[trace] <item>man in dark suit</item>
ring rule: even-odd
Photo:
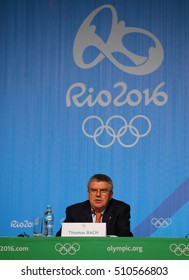
[[[79,222],[83,223],[88,222],[105,222],[107,227],[107,235],[123,236],[132,237],[133,235],[130,230],[130,206],[123,202],[112,198],[113,194],[113,183],[111,179],[107,176],[102,174],[96,174],[89,179],[88,186],[88,200],[67,207],[66,212],[66,218],[64,222]],[[56,236],[61,236],[61,229],[57,232]],[[100,214],[99,221],[97,221],[97,218]]]

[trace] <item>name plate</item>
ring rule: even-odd
[[[105,237],[106,235],[106,223],[63,223],[62,226],[61,236],[81,236],[89,237],[92,236]]]

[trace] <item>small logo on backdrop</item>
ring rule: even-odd
[[[55,246],[55,250],[59,252],[62,255],[75,255],[80,249],[80,245],[77,243],[72,244],[68,243],[63,244],[59,243],[58,242]]]
[[[153,218],[151,221],[152,225],[153,225],[157,228],[166,228],[171,225],[172,221],[170,218],[162,218],[156,219],[158,218]]]
[[[29,228],[33,227],[33,222],[29,222],[28,220],[24,220],[23,222],[20,222],[16,220],[12,220],[11,223],[11,228]]]
[[[159,68],[162,63],[164,55],[163,47],[157,37],[156,37],[150,32],[142,28],[128,27],[124,26],[126,25],[124,21],[118,21],[118,17],[116,9],[111,5],[107,4],[99,7],[90,13],[86,19],[82,23],[77,33],[75,38],[73,50],[73,54],[75,62],[80,68],[87,69],[91,68],[95,66],[102,61],[105,57],[111,61],[116,67],[125,72],[135,75],[145,75],[153,72]],[[126,37],[136,36],[136,34],[142,35],[144,39],[146,38],[151,40],[151,44],[146,51],[145,55],[136,54],[136,50],[132,51],[126,47],[126,43],[124,43]],[[105,9],[109,10],[111,13],[111,21],[109,25],[107,32],[109,36],[107,39],[102,38],[97,32],[98,29],[94,21],[95,17]],[[83,56],[87,49],[92,47],[99,51],[92,60],[88,61],[84,61]],[[130,60],[132,66],[128,66],[121,62],[119,55],[126,58]]]
[[[107,148],[111,146],[117,140],[120,145],[127,148],[130,148],[134,146],[138,143],[139,139],[144,137],[148,135],[151,129],[151,122],[146,116],[142,115],[138,115],[132,118],[129,123],[124,117],[118,115],[110,117],[105,124],[100,117],[96,116],[89,116],[83,121],[82,128],[83,133],[88,137],[93,139],[97,146],[103,148]]]
[[[172,243],[174,244],[171,244],[169,248],[170,248],[171,252],[173,252],[175,255],[180,256],[184,255],[185,256],[189,256],[189,244],[187,245],[183,244],[179,244],[179,245]]]

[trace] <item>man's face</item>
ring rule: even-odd
[[[97,182],[93,181],[95,182],[91,182],[89,186],[88,198],[92,208],[96,211],[103,211],[107,206],[112,197],[113,193],[111,191],[111,186],[108,182],[100,181],[102,182]]]

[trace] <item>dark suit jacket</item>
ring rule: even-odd
[[[115,199],[111,199],[103,215],[102,222],[105,222],[107,226],[107,235],[111,235],[122,236],[132,237],[133,235],[130,230],[130,206],[127,204],[121,201],[119,201]],[[69,206],[66,210],[66,218],[64,222],[79,222],[83,223],[88,222],[92,222],[91,206],[90,205],[89,201],[88,200],[86,201]],[[61,229],[57,232],[56,236],[61,236]]]

